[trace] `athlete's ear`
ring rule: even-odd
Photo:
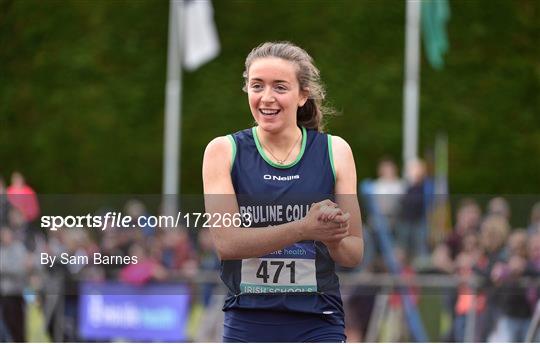
[[[307,87],[300,91],[300,97],[298,105],[298,107],[300,107],[304,106],[307,101],[309,97],[309,87],[308,89]]]

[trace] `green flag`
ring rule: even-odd
[[[443,56],[447,51],[449,47],[446,32],[446,24],[450,17],[450,8],[447,0],[422,0],[422,10],[421,15],[424,46],[427,58],[432,67],[436,69],[442,69],[444,62]]]

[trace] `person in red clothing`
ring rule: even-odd
[[[16,171],[12,173],[11,184],[7,189],[7,194],[8,200],[12,206],[18,209],[23,215],[26,221],[31,222],[35,220],[40,215],[40,208],[35,191],[28,185],[27,185],[23,176],[20,172]]]
[[[149,248],[144,245],[144,243],[134,243],[130,248],[130,255],[138,258],[137,262],[133,264],[128,264],[121,269],[119,277],[120,281],[126,283],[134,285],[143,285],[152,281],[164,281],[167,277],[167,271],[161,263],[154,257],[152,255]]]
[[[411,337],[406,320],[406,314],[404,310],[402,295],[404,293],[409,294],[412,302],[416,306],[418,303],[419,288],[411,285],[410,287],[394,290],[389,296],[389,308],[386,316],[387,318],[385,328],[379,340],[383,342],[405,342],[410,341]],[[401,271],[400,276],[405,279],[413,279],[416,274],[412,265],[411,262],[412,255],[408,254],[402,247],[394,247],[394,255],[402,268]]]

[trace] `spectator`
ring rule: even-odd
[[[23,244],[14,237],[12,230],[8,227],[2,227],[0,230],[0,309],[3,313],[2,318],[11,338],[15,342],[25,342],[26,321],[25,320],[25,306],[23,296],[27,273],[29,269],[30,260],[28,259],[27,252]]]
[[[148,245],[152,245],[155,241],[154,238],[149,238],[145,241],[142,231],[138,229],[132,230],[126,230],[112,226],[110,226],[102,232],[100,243],[100,250],[103,255],[114,256],[126,256],[130,255],[130,251],[135,243],[144,242]],[[103,266],[105,271],[106,277],[110,279],[115,279],[117,276],[117,272],[126,265],[123,262],[115,261],[114,262]],[[105,213],[110,210],[104,210],[99,214],[107,214]]]
[[[412,303],[416,306],[418,303],[418,293],[419,291],[417,287],[411,286],[413,287],[400,287],[389,295],[389,307],[386,316],[386,321],[381,340],[383,342],[409,342],[411,338],[407,324],[405,312],[403,306],[402,294],[407,294],[410,296]],[[415,276],[415,272],[409,261],[406,253],[402,248],[396,247],[394,250],[394,255],[400,266],[402,267],[400,276],[406,279],[411,279]]]
[[[8,214],[8,226],[11,228],[16,239],[21,241],[25,246],[27,250],[33,252],[36,248],[35,233],[31,231],[29,223],[25,220],[24,216],[20,210],[12,206]]]
[[[39,205],[35,191],[28,185],[27,185],[23,176],[20,172],[16,171],[12,173],[11,184],[7,189],[7,193],[9,202],[22,213],[27,222],[32,222],[39,216],[40,210]]]
[[[373,193],[376,195],[375,200],[380,214],[386,218],[389,227],[393,234],[398,215],[399,215],[399,202],[404,190],[404,185],[398,175],[398,170],[394,161],[388,158],[384,158],[379,162],[378,169],[378,178],[373,185]]]
[[[529,235],[533,235],[539,232],[540,230],[540,202],[536,202],[533,206],[531,210],[530,221],[530,223],[527,229]]]
[[[141,244],[137,243],[134,243],[131,248],[129,254],[138,258],[138,262],[135,264],[129,264],[122,268],[120,272],[120,281],[136,285],[142,285],[152,281],[164,281],[167,277],[167,270],[160,264],[158,260],[151,256],[149,250]]]
[[[178,270],[193,270],[193,268],[197,266],[196,253],[191,242],[188,231],[184,228],[176,228],[176,229],[165,231],[161,241],[162,249],[162,255],[161,259],[164,266],[169,269]]]
[[[427,254],[427,236],[425,218],[425,201],[424,192],[426,173],[425,163],[422,160],[416,159],[408,162],[406,172],[408,185],[401,203],[401,223],[398,225],[397,232],[398,245],[412,258],[424,258]]]
[[[145,205],[139,200],[135,199],[131,199],[125,204],[124,209],[126,215],[130,216],[132,220],[132,225],[138,225],[138,219],[141,217],[145,217],[147,220],[149,215]],[[153,237],[155,233],[154,229],[146,223],[144,227],[140,228],[142,231],[145,237]]]
[[[460,202],[456,217],[456,224],[453,232],[446,241],[451,253],[451,258],[455,259],[459,252],[461,252],[464,237],[468,235],[477,233],[481,222],[481,211],[477,202],[471,199],[466,198]]]
[[[205,342],[220,341],[222,338],[222,331],[223,313],[221,310],[225,296],[218,292],[219,285],[211,282],[206,282],[199,285],[199,289],[198,293],[202,299],[193,303],[192,318],[192,323],[197,324],[198,329],[194,337],[196,342]],[[217,276],[219,273],[220,261],[216,254],[213,242],[209,228],[203,228],[197,233],[199,270],[207,273],[209,277],[211,274]],[[196,307],[200,307],[201,310],[196,317]]]
[[[8,216],[10,208],[10,204],[7,198],[7,196],[6,192],[7,192],[4,179],[0,175],[0,227],[6,226],[8,223]]]
[[[491,273],[496,263],[504,259],[505,255],[505,244],[510,228],[507,220],[504,216],[498,215],[490,215],[483,221],[481,226],[480,243],[483,252],[474,269],[477,274],[483,278],[482,292],[486,293],[487,301],[486,311],[482,313],[479,319],[479,337],[475,340],[485,342],[492,330],[498,315],[497,296],[496,292],[491,281]]]
[[[451,253],[448,245],[444,244],[439,245],[433,252],[433,266],[440,272],[451,274],[456,274],[462,281],[456,291],[450,292],[443,297],[445,310],[451,315],[452,323],[448,332],[443,335],[443,341],[449,342],[454,341],[462,341],[464,336],[465,319],[471,307],[471,289],[467,282],[473,273],[472,267],[479,258],[481,254],[478,237],[477,233],[471,232],[460,239],[460,244],[461,252],[457,253],[455,261],[451,256]],[[478,313],[483,311],[483,306],[476,309]]]
[[[215,252],[212,237],[209,229],[203,229],[199,231],[198,242],[199,250],[198,252],[199,268],[201,271],[212,272],[218,272],[220,267],[220,261]],[[209,303],[212,296],[212,293],[216,286],[214,283],[206,283],[201,286],[202,287],[203,305],[206,307]]]
[[[441,272],[453,273],[454,269],[454,261],[463,248],[465,238],[472,235],[469,239],[475,241],[478,245],[478,239],[477,234],[481,218],[481,213],[480,208],[474,200],[465,197],[459,204],[456,217],[456,224],[453,231],[443,243],[438,245],[433,251],[432,260],[434,267]]]
[[[535,277],[540,277],[540,233],[536,233],[530,237],[528,241],[528,260],[526,269],[524,274]]]
[[[456,299],[454,313],[455,317],[452,324],[452,330],[453,334],[452,339],[456,342],[465,342],[465,334],[466,320],[468,315],[474,307],[477,317],[486,311],[486,295],[483,293],[477,295],[475,300],[473,290],[471,287],[470,282],[474,272],[473,268],[476,261],[474,255],[470,253],[462,252],[456,257],[455,266],[457,276],[459,280],[458,291]],[[475,332],[473,341],[478,341],[479,333],[478,327]]]
[[[525,230],[517,230],[512,233],[509,238],[507,248],[507,253],[508,257],[503,261],[496,263],[491,272],[491,278],[494,284],[498,286],[496,298],[500,312],[496,322],[495,329],[488,338],[489,342],[523,342],[525,338],[532,314],[533,310],[527,299],[525,290],[519,286],[517,279],[523,276],[527,262],[527,234]]]
[[[495,197],[490,200],[488,204],[487,214],[490,215],[499,215],[503,217],[508,221],[510,221],[511,215],[510,207],[507,200],[505,198],[501,197]]]
[[[482,252],[481,252],[479,240],[479,236],[475,233],[469,233],[463,238],[462,251],[460,252],[468,254],[472,257],[475,262],[480,258]]]
[[[523,275],[529,278],[533,278],[538,280],[540,277],[540,231],[535,233],[528,239],[528,259],[526,267]],[[540,287],[536,286],[532,286],[527,289],[527,299],[531,308],[534,310],[538,302],[540,302]],[[533,340],[533,342],[540,342],[540,331],[537,331],[536,336]]]

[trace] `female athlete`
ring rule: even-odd
[[[360,211],[356,195],[356,171],[351,148],[342,138],[322,133],[323,117],[327,108],[323,107],[324,93],[318,70],[305,50],[288,42],[267,42],[253,49],[246,58],[244,76],[249,105],[257,126],[211,140],[204,153],[203,174],[206,212],[222,215],[223,221],[214,223],[212,230],[214,243],[221,260],[221,277],[229,291],[224,305],[225,317],[223,340],[229,342],[345,342],[344,316],[335,264],[347,267],[356,266],[362,260],[363,248]],[[242,214],[242,225],[233,225],[223,219],[232,214]]]

